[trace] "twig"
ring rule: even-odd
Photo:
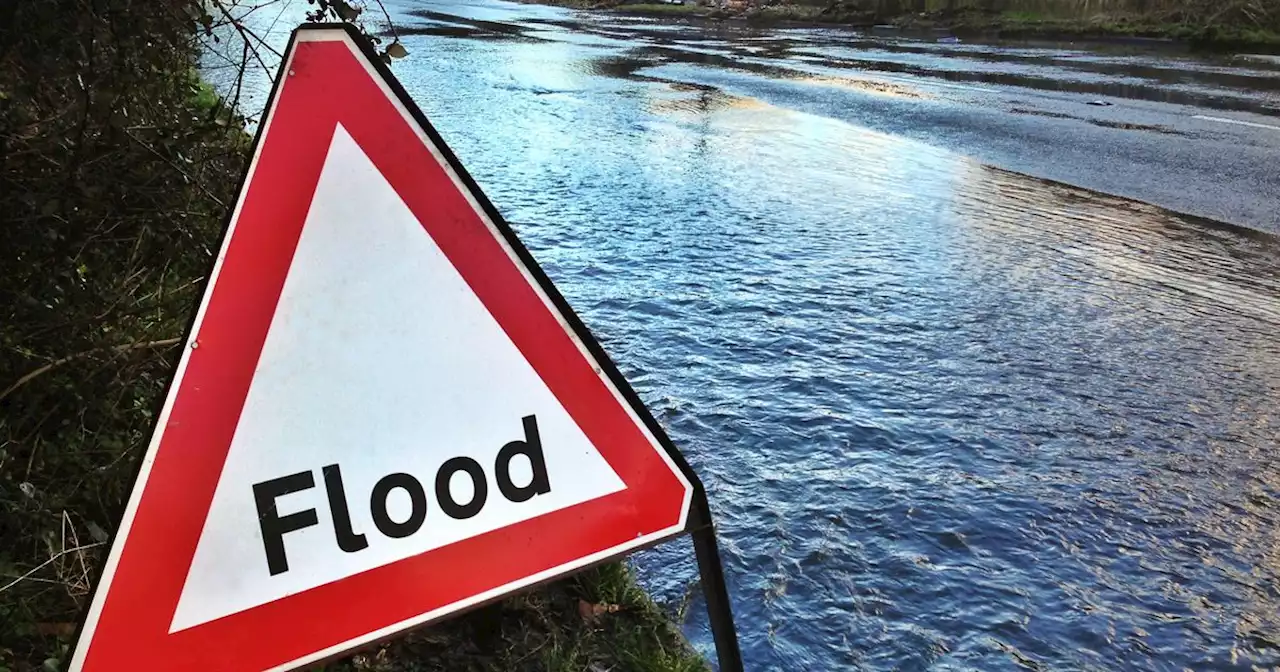
[[[185,177],[190,185],[201,191],[221,207],[226,207],[226,203],[223,203],[221,199],[198,180],[190,175],[171,159],[158,151],[153,147],[145,142],[126,128],[123,133],[133,139],[133,141],[144,147],[162,161],[170,165],[168,166],[177,171],[179,175]]]
[[[242,91],[246,69],[249,61],[250,46],[247,41],[242,41],[242,55],[241,60],[236,78],[236,84],[232,100],[227,113],[232,119],[239,109],[240,98]]]
[[[188,290],[203,281],[203,277],[199,277],[184,284],[168,292],[168,297],[163,296],[165,291],[158,290],[134,299],[136,304],[141,304],[127,310],[113,311],[114,306],[119,304],[121,300],[116,300],[104,311],[96,315],[47,325],[36,330],[29,332],[27,338],[32,339],[52,331],[65,328],[103,320],[110,314],[116,319],[130,316],[165,307],[167,303],[183,297],[175,295]],[[156,304],[143,304],[155,298]]]
[[[62,514],[63,542],[63,548],[66,547],[66,532],[69,527],[72,542],[76,547],[80,546],[78,535],[67,511],[63,509]],[[89,583],[87,566],[84,553],[77,553],[75,557],[79,561],[80,569],[79,575],[76,583],[71,587],[78,588],[84,587],[87,589]]]
[[[221,0],[213,0],[213,3],[241,36],[242,40],[249,44],[250,38],[257,41],[259,45],[265,48],[279,58],[283,59],[283,54],[270,45],[267,41],[243,25],[241,21],[233,16]],[[253,55],[270,79],[272,69],[268,68],[255,47],[253,51]]]
[[[24,375],[0,393],[0,400],[4,399],[13,392],[35,378],[55,368],[65,364],[102,351],[108,351],[125,352],[134,350],[163,347],[174,345],[180,342],[182,338],[170,338],[153,341],[102,347],[88,350],[67,356],[40,367]]]
[[[373,0],[381,10],[386,20],[389,31],[390,30],[394,42],[399,42],[399,36],[396,27],[389,14],[382,0]]]
[[[78,546],[70,549],[64,549],[58,552],[42,563],[9,583],[0,588],[0,593],[16,585],[50,564],[56,561],[65,555],[91,549],[103,545],[104,542],[96,542],[82,546]]]

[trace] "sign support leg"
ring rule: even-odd
[[[694,514],[702,520],[696,522],[691,534],[717,655],[720,672],[742,672],[744,668],[734,623],[709,506],[704,493],[699,488],[694,497]]]

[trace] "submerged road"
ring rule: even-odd
[[[400,33],[408,38],[447,38],[520,45],[542,43],[595,51],[586,74],[696,88],[708,95],[744,99],[835,120],[944,148],[990,165],[1241,226],[1280,233],[1280,59],[1241,56],[1197,56],[1158,42],[1099,44],[1049,43],[969,43],[868,35],[840,28],[754,28],[742,23],[634,16],[610,12],[578,12],[536,5],[397,1],[392,3]],[[279,45],[303,12],[299,1],[260,14],[261,27]],[[497,86],[524,87],[539,95],[561,91],[552,71],[525,73]],[[257,110],[265,96],[265,86],[244,94],[244,109]],[[412,54],[400,70],[415,70],[429,55]],[[208,65],[227,73],[230,68],[211,59]]]
[[[388,4],[410,54],[394,71],[616,361],[707,483],[718,524],[748,670],[1272,669],[1280,664],[1280,241],[1268,232],[1280,229],[1280,66],[1206,59],[1136,47],[953,44],[867,36],[844,30],[684,23],[488,0],[395,0]],[[673,542],[636,557],[641,580],[701,650],[711,651],[690,548]],[[279,42],[308,5],[298,1],[275,23]],[[245,110],[262,106],[262,82],[249,87]]]
[[[564,14],[491,6],[451,7],[405,5],[408,33],[502,41],[541,41],[598,47],[610,55],[600,59],[594,74],[687,85],[832,119],[950,149],[990,165],[1163,206],[1181,212],[1276,232],[1280,225],[1280,64],[1229,58],[1206,60],[1147,47],[1115,45],[1102,49],[1068,45],[955,44],[866,36],[839,29],[804,28],[759,30],[736,24],[711,24],[605,14]],[[522,83],[552,91],[556,84],[532,78]]]

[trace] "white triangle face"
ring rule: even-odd
[[[338,125],[170,629],[175,632],[493,530],[625,489],[623,484],[355,141]],[[379,531],[370,503],[376,482],[393,473],[409,474],[420,483],[428,504],[422,525],[409,535],[394,539]],[[518,503],[505,497],[497,481],[499,451],[511,441],[526,441],[525,417],[534,416],[550,489]],[[315,486],[273,497],[279,518],[314,509],[317,522],[279,535],[288,570],[271,574],[253,485],[307,471]],[[469,457],[483,469],[487,492],[483,508],[464,520],[446,514],[436,494],[436,475],[447,459]],[[339,549],[322,467],[339,465],[353,532],[363,534],[368,546],[352,553]],[[535,491],[535,460],[525,453],[509,460],[510,485]],[[387,516],[396,524],[411,520],[413,505],[407,490],[395,487],[385,499]],[[465,471],[449,480],[451,496],[466,506],[476,494]]]

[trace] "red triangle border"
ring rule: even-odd
[[[405,92],[351,27],[319,24],[300,28],[291,39],[220,254],[191,330],[117,536],[80,632],[71,670],[169,669],[232,670],[293,669],[681,533],[688,524],[692,499],[701,493],[701,484],[613,365]],[[335,128],[340,122],[387,179],[625,484],[626,490],[487,533],[172,634],[168,631]]]

